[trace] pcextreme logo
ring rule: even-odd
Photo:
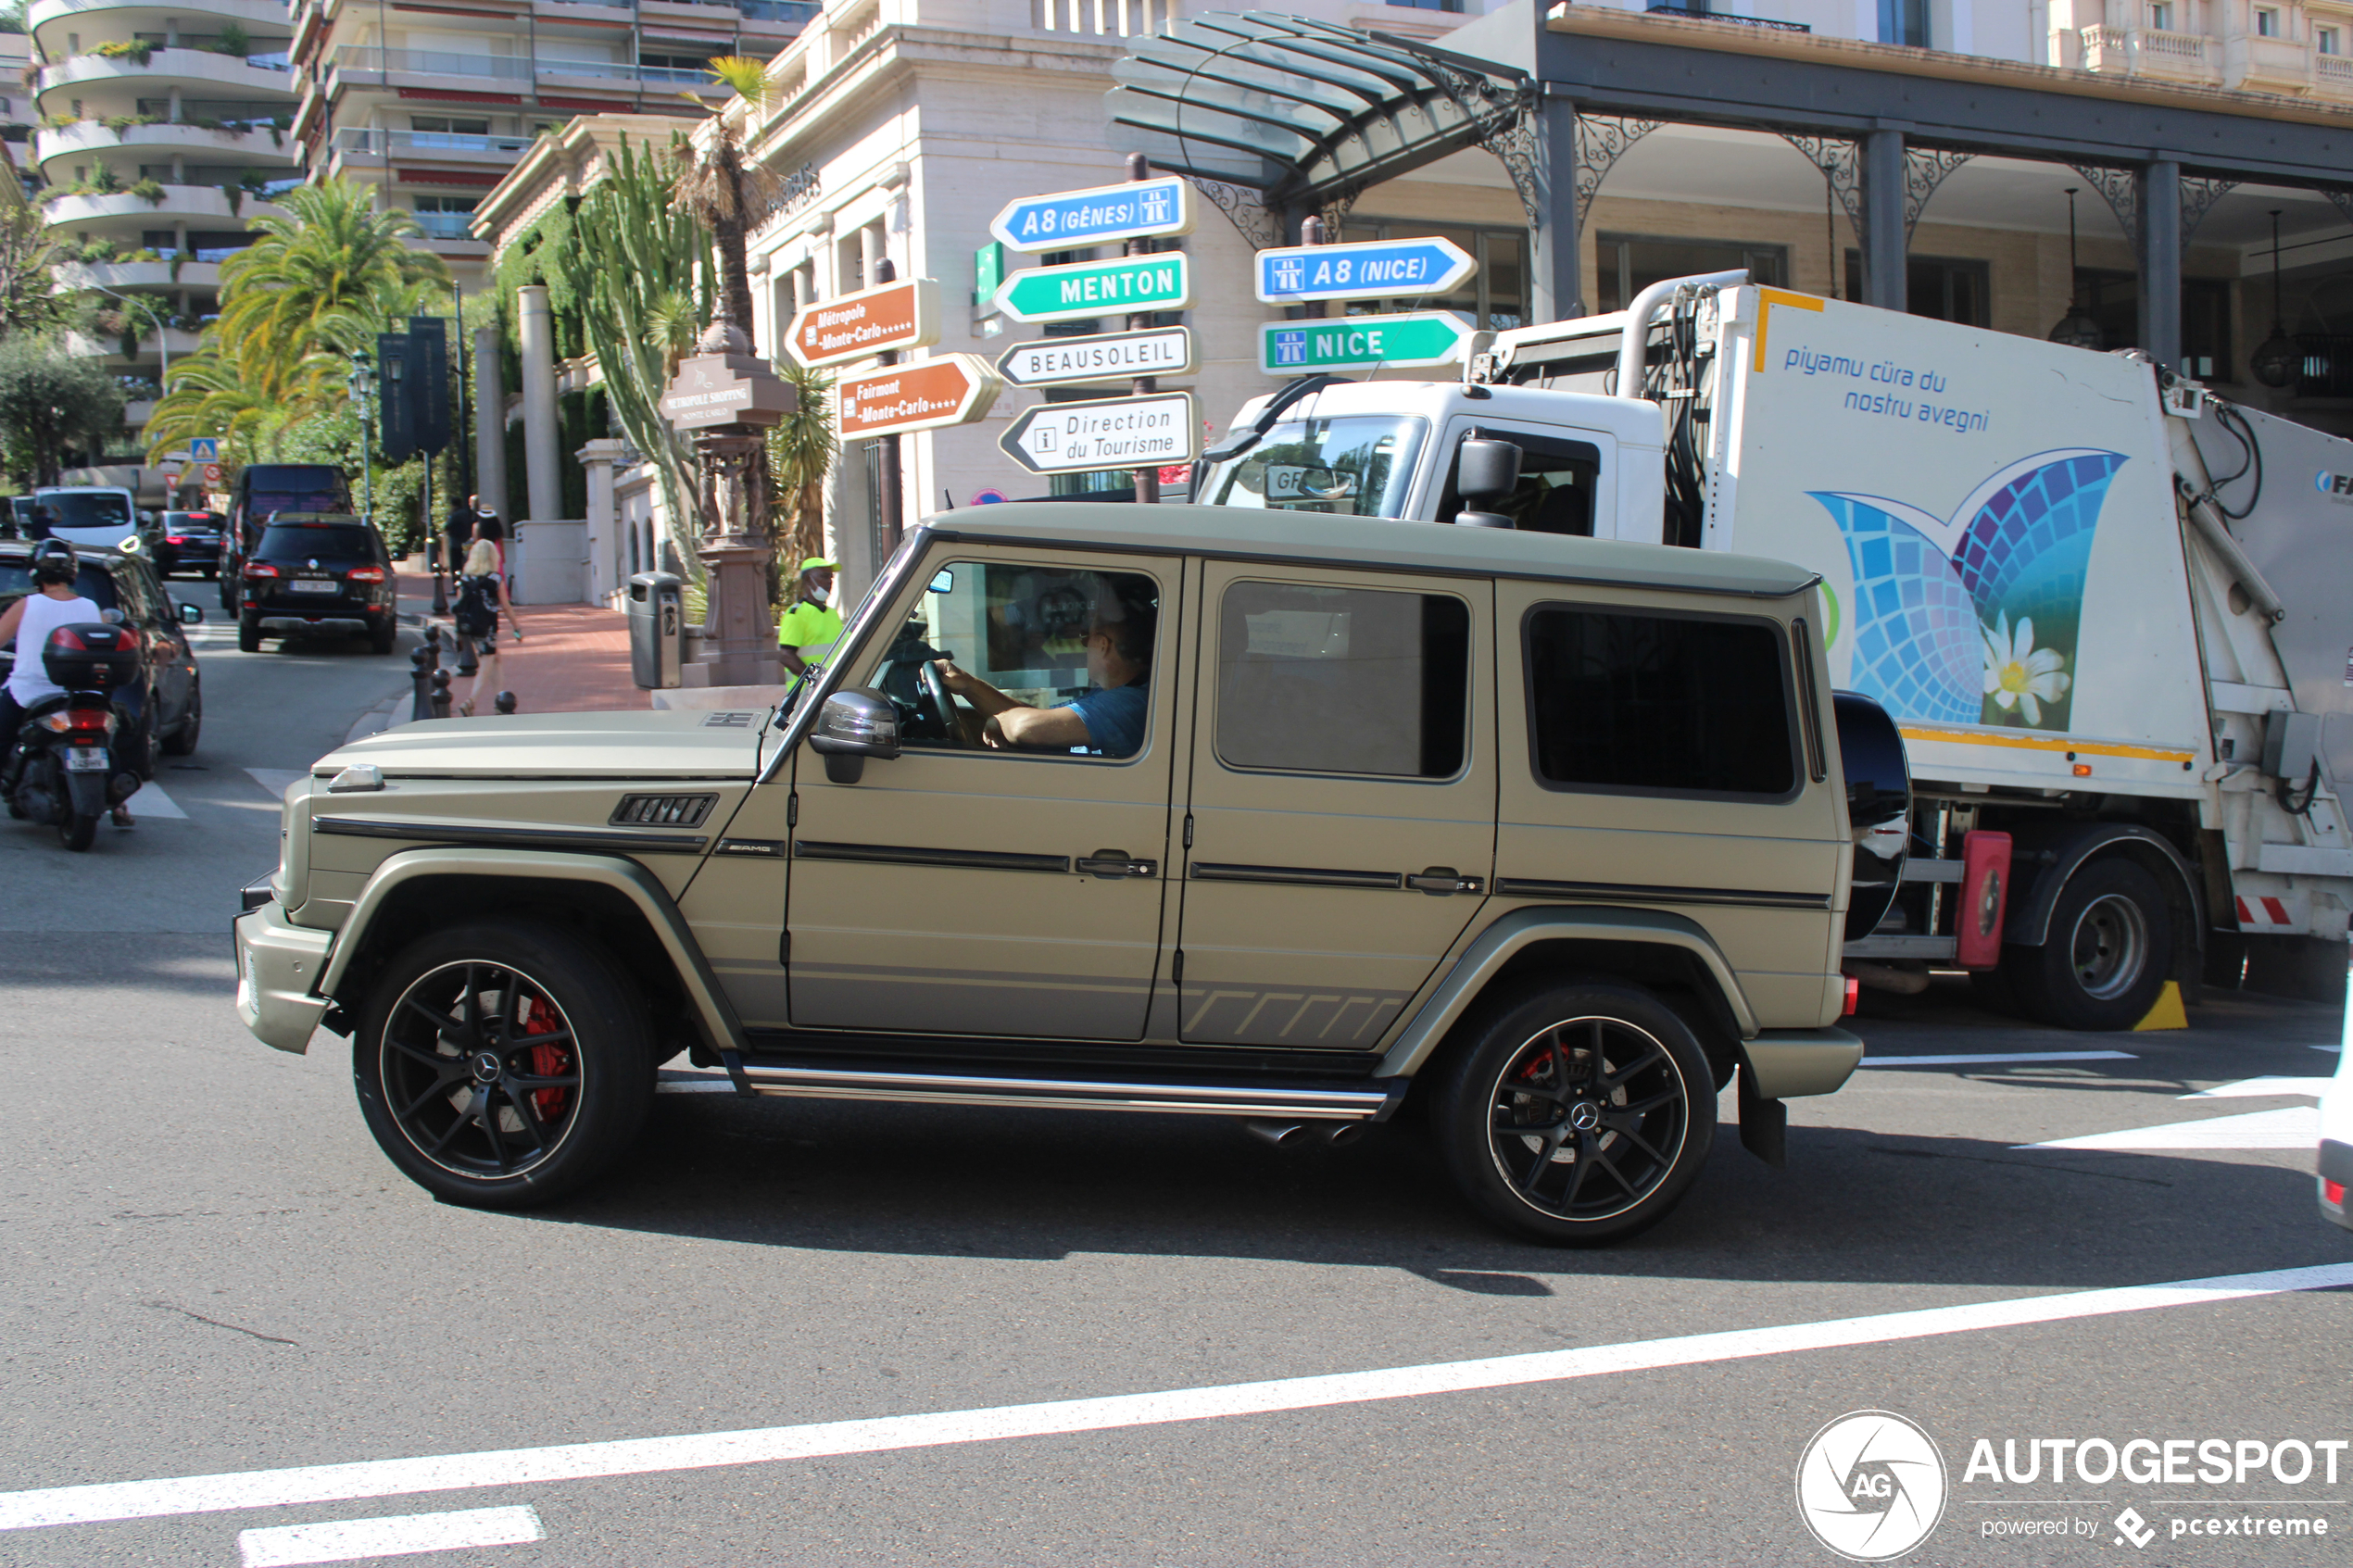
[[[1819,1429],[1804,1449],[1795,1473],[1798,1512],[1818,1539],[1831,1551],[1855,1562],[1880,1562],[1913,1550],[1933,1532],[1944,1510],[1948,1478],[1940,1450],[1923,1428],[1901,1415],[1869,1409],[1843,1415]]]

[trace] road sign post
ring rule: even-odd
[[[1072,403],[1043,404],[1023,412],[1000,440],[1000,448],[1031,473],[1047,474],[1189,463],[1197,456],[1199,429],[1193,396],[1188,393],[1157,393],[1146,395]]]
[[[1261,323],[1259,330],[1261,368],[1268,373],[1290,376],[1335,370],[1430,367],[1460,363],[1479,335],[1467,317],[1453,312],[1403,313]]]
[[[796,314],[786,341],[789,353],[803,366],[814,368],[935,345],[941,335],[938,285],[934,279],[918,278],[903,282],[885,281],[872,288],[807,306]]]
[[[1475,259],[1447,240],[1432,237],[1287,247],[1258,251],[1255,262],[1256,296],[1261,302],[1284,304],[1378,297],[1423,297],[1447,294],[1476,270]]]
[[[1180,176],[1146,177],[1125,183],[1015,199],[1000,210],[991,224],[991,233],[1010,249],[1027,252],[1070,249],[1139,239],[1182,235],[1191,232],[1196,215],[1191,184]]]
[[[1003,315],[1023,322],[1052,322],[1116,313],[1186,309],[1192,304],[1189,257],[1180,251],[1020,270],[1005,280],[997,292],[993,305]]]

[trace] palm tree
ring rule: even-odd
[[[773,200],[775,181],[748,157],[751,119],[773,102],[774,94],[764,61],[749,56],[719,56],[705,61],[705,69],[733,95],[714,115],[707,135],[679,139],[673,144],[674,191],[680,206],[710,231],[719,257],[719,313],[714,326],[724,322],[744,334],[737,351],[749,351],[752,307],[747,246],[749,232],[765,215]],[[703,101],[693,93],[679,94],[700,107]]]
[[[771,519],[781,519],[786,546],[777,562],[776,578],[781,585],[801,560],[824,553],[823,505],[824,481],[837,449],[830,405],[834,379],[828,374],[788,359],[779,362],[777,374],[795,390],[797,409],[768,433],[767,455],[774,491]]]

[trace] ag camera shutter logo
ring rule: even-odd
[[[1795,1485],[1798,1512],[1811,1532],[1831,1551],[1855,1562],[1876,1562],[1898,1557],[1915,1549],[1935,1530],[1947,1499],[1947,1475],[1941,1453],[1925,1430],[1904,1416],[1866,1409],[1843,1415],[1823,1426],[1806,1446],[1797,1466]]]

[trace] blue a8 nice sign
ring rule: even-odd
[[[1191,186],[1182,178],[1169,177],[1017,199],[1006,206],[991,223],[991,233],[1011,249],[1032,252],[1189,232],[1194,225]]]

